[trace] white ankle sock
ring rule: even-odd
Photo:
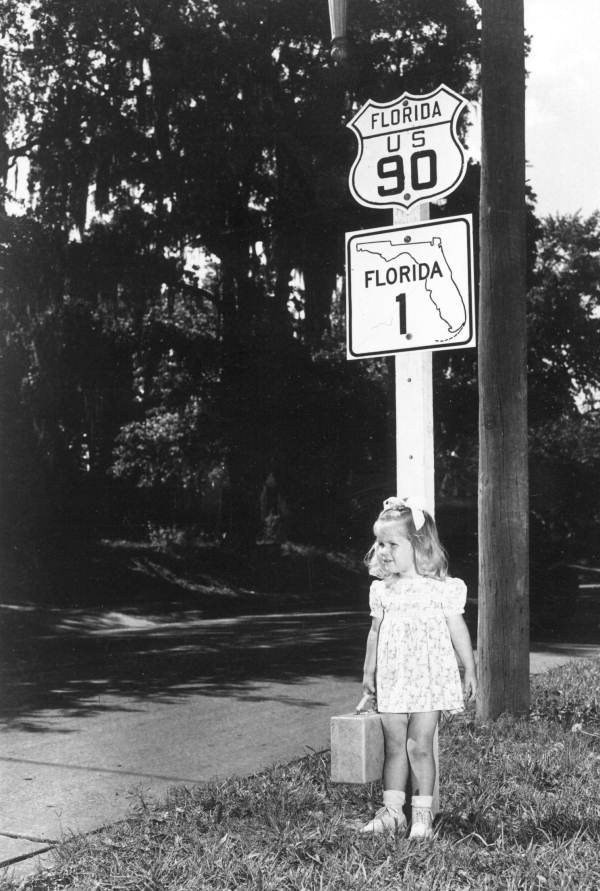
[[[383,795],[383,801],[384,805],[399,811],[401,811],[405,803],[405,792],[398,790],[384,790]]]
[[[411,805],[414,807],[427,808],[431,809],[433,804],[433,796],[413,795],[411,798]]]

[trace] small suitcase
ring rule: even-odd
[[[357,709],[363,708],[370,698],[373,704],[372,710],[331,717],[331,782],[354,784],[373,782],[382,779],[385,756],[384,739],[380,716],[376,710],[376,701],[370,697],[364,697]],[[438,728],[436,727],[433,743],[436,772],[432,810],[435,817],[439,812],[439,761]],[[410,779],[407,792],[410,796]]]
[[[338,783],[365,783],[377,781],[382,778],[384,761],[384,741],[380,715],[375,711],[335,716],[331,718],[331,781]]]

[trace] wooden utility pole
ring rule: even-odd
[[[478,657],[480,682],[477,711],[481,720],[495,719],[501,712],[524,713],[529,706],[528,496],[526,338],[525,157],[524,120],[524,21],[523,0],[486,0],[482,5],[482,168],[480,222],[481,255],[479,341],[479,590]]]

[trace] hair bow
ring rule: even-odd
[[[410,496],[402,498],[396,496],[392,496],[383,501],[383,509],[386,510],[397,509],[395,510],[410,509],[414,525],[416,530],[420,530],[423,526],[425,522],[425,517],[424,512],[426,509],[422,501],[414,496]]]

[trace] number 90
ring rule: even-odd
[[[437,157],[436,152],[430,149],[412,153],[410,159],[410,187],[416,191],[432,188],[437,184]],[[390,196],[399,194],[405,190],[406,184],[403,155],[396,154],[383,157],[378,160],[377,167],[377,173],[380,179],[395,181],[388,186],[380,185],[377,189],[379,196]]]

